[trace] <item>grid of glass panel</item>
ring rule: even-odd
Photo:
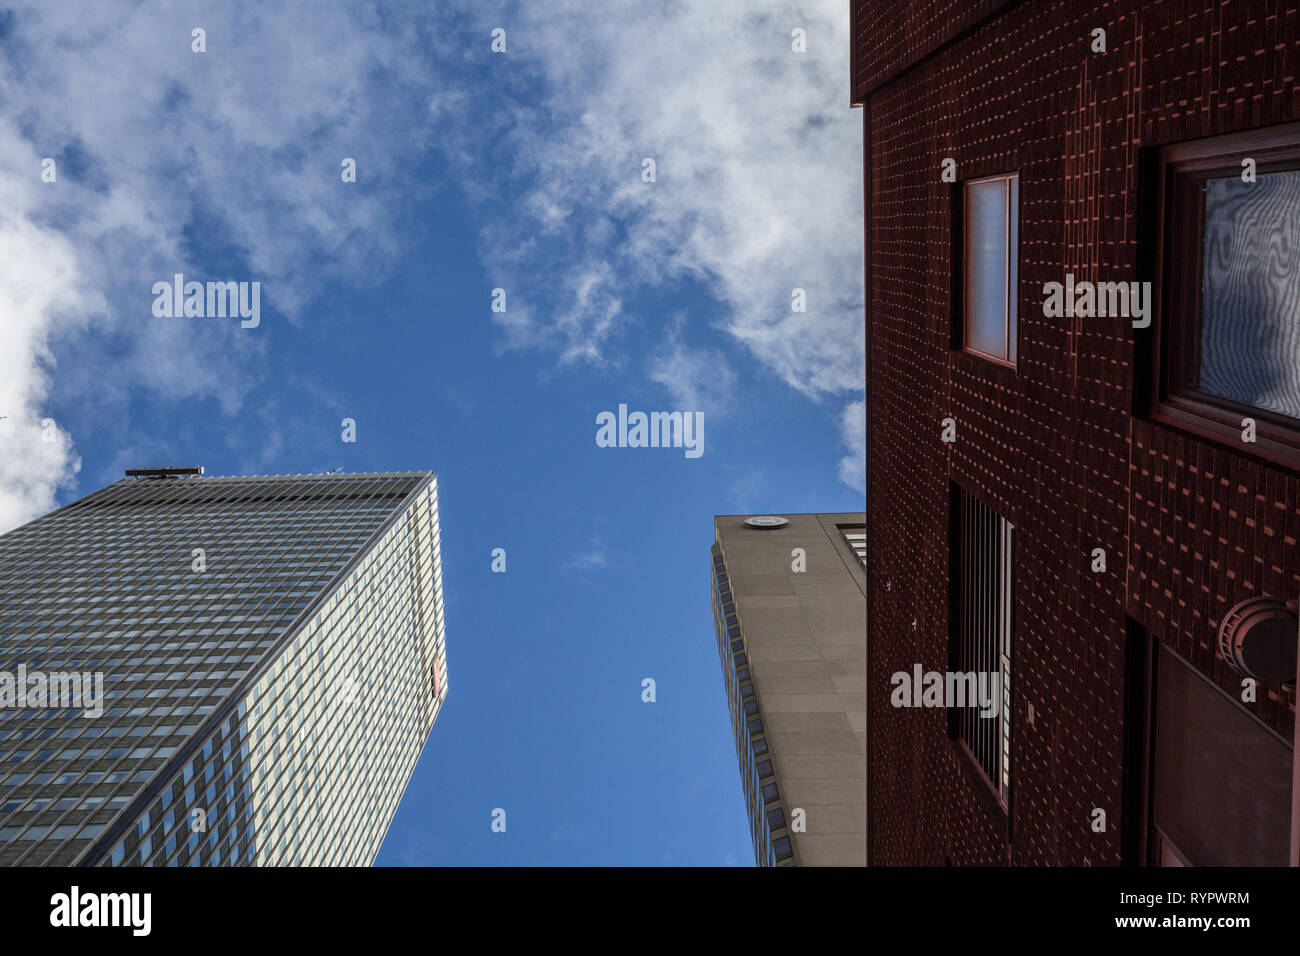
[[[756,861],[759,866],[791,865],[795,862],[792,842],[757,699],[751,677],[747,651],[723,556],[716,544],[712,549],[711,589],[713,617],[745,797]]]
[[[0,863],[31,865],[126,861],[108,852],[128,825],[135,837],[132,862],[154,862],[174,833],[165,823],[186,814],[185,850],[175,861],[256,863],[283,859],[283,839],[269,845],[259,836],[258,820],[226,819],[231,801],[289,790],[314,803],[355,781],[339,780],[340,765],[302,759],[323,729],[320,712],[307,709],[305,646],[327,656],[364,649],[368,664],[354,670],[365,700],[366,682],[392,663],[391,641],[419,646],[430,661],[423,674],[443,692],[435,485],[430,474],[393,474],[240,478],[136,479],[116,483],[0,538],[0,631],[6,671],[18,666],[102,671],[106,700],[103,716],[89,719],[79,710],[0,710]],[[405,591],[386,576],[352,591],[361,568],[372,568],[380,556],[411,578],[424,577],[413,614],[405,602],[405,621],[418,620],[420,634],[401,633],[383,601]],[[362,847],[376,846],[388,822],[381,810],[406,783],[374,777],[357,801],[366,812],[348,825]],[[297,723],[292,759],[282,759],[286,744],[250,751],[250,745],[287,719]],[[377,752],[376,773],[405,766],[394,744]],[[330,620],[355,623],[366,614],[366,631],[322,632]],[[330,586],[364,551],[365,555],[340,585]],[[266,689],[277,677],[285,683],[274,697]],[[323,832],[301,837],[315,843],[330,837]],[[380,541],[365,547],[392,518]],[[194,807],[179,803],[193,791]],[[386,640],[381,623],[395,632]]]
[[[165,865],[226,864],[283,865],[369,865],[373,860],[446,693],[436,491],[431,484],[403,513],[276,658],[233,712],[170,777],[160,791],[137,806],[101,863]]]

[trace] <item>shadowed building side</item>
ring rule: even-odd
[[[1269,637],[1242,624],[1246,601],[1281,617],[1300,590],[1300,86],[1300,2],[1290,0],[854,0],[851,10],[851,102],[863,109],[865,177],[870,647],[870,857],[873,865],[1286,865],[1289,829],[1300,841],[1300,774],[1292,784],[1296,710],[1294,665],[1249,672],[1224,649]],[[1002,692],[996,721],[950,703],[900,707],[890,683],[909,674],[996,676]],[[1295,663],[1295,613],[1263,657]]]

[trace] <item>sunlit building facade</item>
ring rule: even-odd
[[[712,613],[756,863],[760,866],[866,865],[866,587],[861,555],[866,516],[860,513],[770,516],[717,516],[711,558]]]
[[[428,473],[209,478],[160,469],[118,482],[0,537],[0,634],[4,671],[96,673],[103,682],[98,706],[17,706],[0,709],[0,863],[11,865],[368,865],[373,860],[447,691],[436,478]]]

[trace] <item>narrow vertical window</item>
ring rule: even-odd
[[[1004,806],[1010,806],[1012,776],[1011,725],[1014,591],[1013,582],[1014,525],[959,488],[953,498],[957,509],[954,570],[956,579],[951,656],[954,669],[947,682],[954,690],[947,703],[958,709],[952,727]]]
[[[1013,367],[1017,361],[1017,304],[1016,300],[1018,243],[1018,174],[1005,174],[966,182],[963,186],[962,226],[961,230],[963,349]]]

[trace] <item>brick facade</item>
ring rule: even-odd
[[[1300,18],[1296,0],[1169,0],[1165,2],[872,0],[852,3],[852,97],[864,109],[868,207],[869,665],[869,833],[872,864],[1114,865],[1121,861],[1126,618],[1131,618],[1232,694],[1242,682],[1217,655],[1214,636],[1224,612],[1244,597],[1300,597],[1300,475],[1233,449],[1144,418],[1134,395],[1146,388],[1143,334],[1124,319],[1045,319],[1040,289],[1071,271],[1080,277],[1154,281],[1143,259],[1147,181],[1139,174],[1141,149],[1300,119]],[[949,482],[962,486],[1015,523],[1014,806],[1009,818],[947,735],[944,711],[893,709],[888,701],[891,673],[947,668]],[[959,179],[1019,170],[1019,364],[1014,372],[952,349],[952,185],[939,180],[942,158],[956,159]],[[1293,693],[1265,686],[1253,712],[1289,739],[1293,738]],[[1092,808],[1108,808],[1107,832],[1094,833],[1088,822]],[[1091,552],[1100,546],[1109,556],[1106,574],[1090,571]],[[941,419],[957,421],[958,441],[940,442]],[[1106,29],[1107,53],[1091,52],[1091,32]]]

